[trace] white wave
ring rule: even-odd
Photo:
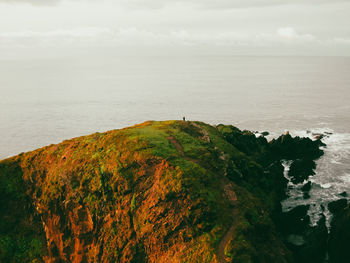
[[[327,183],[325,184],[320,184],[321,187],[325,189],[327,189],[333,186],[332,185],[331,183]]]
[[[345,183],[350,184],[350,174],[346,174],[340,177]]]
[[[311,128],[313,129],[299,130],[294,130],[290,131],[290,134],[293,136],[306,137],[311,139],[314,140],[316,135],[317,135],[321,134],[325,136],[324,138],[326,138],[329,136],[334,134],[334,130],[333,130],[329,128]]]
[[[342,164],[342,163],[335,159],[334,159],[330,161],[332,162],[330,163],[335,164]]]
[[[282,207],[285,212],[299,205],[310,205],[309,213],[312,225],[316,224],[322,214],[326,215],[326,224],[329,226],[331,215],[327,208],[329,202],[342,198],[338,195],[342,192],[346,192],[350,193],[350,133],[339,133],[329,128],[312,128],[304,130],[296,130],[290,131],[291,136],[307,137],[311,139],[315,139],[315,135],[322,134],[324,135],[322,140],[327,146],[323,148],[325,153],[321,158],[316,161],[316,165],[315,175],[309,178],[312,183],[312,187],[309,193],[310,197],[306,199],[303,198],[303,194],[301,187],[305,182],[302,184],[295,185],[288,179],[288,172],[290,164],[284,163],[285,171],[285,176],[289,181],[287,190],[288,198],[282,202]]]

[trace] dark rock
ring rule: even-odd
[[[242,131],[235,127],[231,125],[223,125],[221,124],[217,126],[218,131],[222,134],[227,141],[234,146],[239,150],[244,153],[250,156],[251,158],[260,163],[269,164],[272,162],[270,159],[266,161],[265,152],[269,151],[270,146],[266,139],[262,136],[256,138],[255,134],[250,131],[246,130]]]
[[[306,232],[304,238],[305,243],[297,253],[296,251],[296,257],[298,262],[309,263],[318,263],[323,262],[326,256],[327,247],[328,231],[325,222],[325,218],[323,215],[315,227],[309,227]]]
[[[299,159],[294,161],[293,162],[290,167],[289,173],[288,174],[291,178],[291,180],[294,184],[301,183],[305,180],[306,180],[311,176],[315,174],[313,170],[317,167],[314,161],[310,159]]]
[[[340,212],[342,211],[340,210],[344,210],[344,209],[347,205],[347,199],[338,199],[340,200],[333,201],[328,204],[328,208],[331,213],[335,215],[339,213]]]
[[[311,188],[311,181],[308,182],[302,186],[301,190],[304,192],[309,192]]]
[[[325,218],[323,214],[316,226],[305,225],[302,232],[300,230],[298,234],[294,233],[287,235],[286,242],[287,247],[292,251],[295,258],[295,262],[304,263],[317,263],[321,262],[325,259],[327,248],[327,243],[328,235],[327,228],[325,222]]]
[[[260,134],[263,136],[268,136],[269,134],[269,132],[265,131]]]
[[[318,140],[322,140],[320,139],[324,138],[324,134],[316,133],[311,134],[313,135],[314,139]]]
[[[343,197],[347,197],[347,192],[343,191],[345,192],[340,193],[339,195]]]
[[[287,134],[281,136],[277,139],[272,140],[270,143],[272,152],[273,152],[274,156],[278,156],[285,159],[289,160],[302,159],[307,159],[314,160],[318,158],[323,155],[323,151],[319,148],[321,143],[324,144],[319,140],[313,141],[309,138],[292,137],[289,133],[285,133]]]
[[[314,142],[320,147],[326,147],[326,144],[321,141],[323,140],[319,139],[318,139]]]
[[[303,263],[317,263],[321,262],[325,259],[327,248],[327,244],[328,234],[327,230],[325,217],[323,215],[319,221],[316,226],[310,226],[309,221],[308,224],[304,224],[303,228],[295,233],[295,229],[290,228],[289,230],[293,232],[286,235],[286,244],[288,248],[292,251],[296,262]],[[302,217],[305,212],[305,207],[301,206],[296,210],[299,210],[297,214]]]
[[[309,199],[311,197],[309,193],[308,192],[304,192],[306,193],[303,193],[303,198],[305,199]]]
[[[275,191],[278,197],[279,202],[287,197],[286,194],[286,189],[288,184],[288,180],[283,176],[284,169],[280,161],[272,163],[268,168],[269,175],[268,182],[270,184],[266,185],[271,189],[275,189]]]
[[[280,218],[279,223],[280,231],[285,234],[287,235],[292,234],[301,234],[305,232],[308,227],[310,223],[310,218],[307,214],[308,208],[309,210],[309,205],[302,205],[297,207],[296,207],[289,211],[282,214]]]
[[[289,243],[297,247],[304,245],[305,243],[304,237],[302,235],[298,235],[293,234],[289,235],[288,234],[287,241]]]

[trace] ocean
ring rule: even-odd
[[[324,141],[327,145],[324,156],[317,161],[316,175],[311,178],[312,186],[309,199],[303,199],[300,186],[291,186],[289,190],[290,198],[283,202],[283,209],[288,210],[299,204],[311,204],[309,212],[314,222],[317,220],[319,212],[325,209],[328,202],[339,198],[339,193],[346,191],[350,194],[350,57],[261,57],[209,56],[84,56],[37,59],[0,59],[0,159],[67,139],[95,132],[121,128],[149,120],[185,119],[202,121],[212,124],[232,124],[241,129],[256,131],[270,131],[270,139],[289,130],[292,135],[310,136],[314,133],[329,133]]]

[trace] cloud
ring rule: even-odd
[[[350,45],[350,38],[334,38],[331,42],[334,44],[349,45]]]
[[[298,45],[302,44],[317,43],[321,40],[310,34],[299,34],[293,27],[282,27],[271,33],[246,34],[228,31],[222,32],[200,32],[184,30],[180,30],[163,32],[155,32],[134,27],[114,29],[94,27],[82,27],[84,28],[64,29],[49,31],[30,31],[8,32],[0,32],[0,42],[2,46],[31,46],[35,45],[42,46],[78,46],[82,45],[107,46],[118,46],[122,45],[126,46],[130,45],[137,46],[250,46],[273,45]],[[338,39],[337,42],[348,43],[343,39]]]
[[[122,6],[133,9],[159,9],[163,8],[167,6],[176,5],[190,5],[196,7],[218,9],[244,8],[253,7],[277,6],[282,5],[303,5],[326,4],[333,4],[339,2],[348,2],[348,0],[335,0],[331,1],[327,0],[283,0],[285,1],[277,0],[210,0],[111,0],[116,5]],[[30,4],[36,6],[46,6],[55,5],[61,2],[79,1],[77,0],[10,0],[0,0],[0,4],[13,4],[17,3],[26,4]],[[93,2],[98,3],[102,0],[78,0],[84,2]]]
[[[73,38],[80,37],[98,37],[98,35],[105,34],[110,34],[112,31],[106,28],[90,27],[81,28],[67,29],[65,30],[61,29],[57,30],[47,31],[26,31],[10,32],[6,32],[0,33],[0,38],[50,38],[69,37]]]
[[[294,28],[290,27],[282,27],[284,28],[279,28],[277,31],[277,35],[281,38],[292,40],[305,41],[311,41],[315,40],[315,37],[313,35],[309,34],[298,34]]]
[[[82,28],[64,29],[53,30],[49,31],[34,31],[26,30],[28,31],[6,32],[0,32],[0,47],[31,47],[35,46],[44,47],[65,46],[69,47],[89,45],[94,45],[98,46],[99,43],[108,42],[113,35],[113,31],[107,28],[89,27]]]
[[[175,5],[190,5],[194,7],[209,9],[226,9],[243,8],[266,7],[270,6],[293,5],[304,5],[327,4],[333,4],[341,2],[348,2],[348,0],[335,0],[331,1],[327,0],[284,0],[285,1],[277,0],[119,0],[119,4],[130,8],[151,9],[160,9],[168,6]]]
[[[283,27],[285,28],[281,28],[277,30],[278,35],[282,37],[290,38],[294,38],[298,37],[298,35],[295,30],[294,28],[288,27]]]
[[[61,2],[61,0],[0,0],[0,4],[28,4],[36,6],[50,6],[55,5]]]
[[[101,28],[78,28],[66,30],[42,31],[24,31],[4,33],[0,33],[0,54],[8,54],[5,56],[24,57],[33,55],[38,56],[56,56],[56,54],[70,54],[74,56],[80,52],[97,52],[102,54],[115,52],[119,54],[148,54],[173,54],[185,52],[191,52],[188,54],[247,54],[251,55],[264,54],[284,55],[288,54],[305,55],[325,55],[329,54],[336,55],[350,55],[350,38],[338,38],[320,39],[309,34],[302,34],[292,28],[283,27],[270,32],[251,34],[226,31],[222,32],[197,32],[190,30],[178,30],[163,32],[158,32],[132,27],[126,27],[117,29]]]

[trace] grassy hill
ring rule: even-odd
[[[0,161],[0,262],[220,262],[291,262],[291,254],[284,244],[281,236],[276,230],[274,219],[280,211],[280,204],[286,184],[280,159],[276,154],[276,147],[281,141],[268,142],[264,137],[256,138],[254,134],[226,125],[213,126],[200,122],[168,121],[149,121],[132,127],[76,138]]]

